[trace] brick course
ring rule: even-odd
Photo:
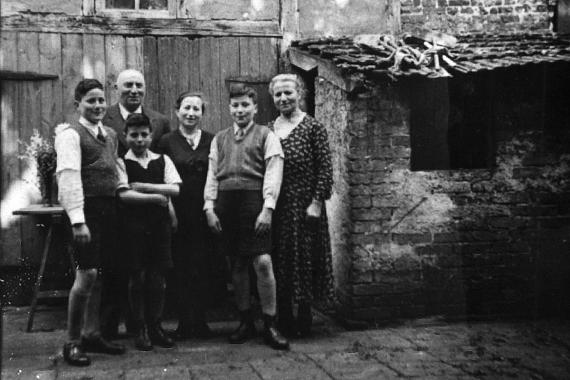
[[[335,175],[333,202],[329,202],[333,247],[343,247],[334,251],[342,313],[346,318],[373,320],[417,317],[436,314],[457,315],[517,315],[560,314],[568,305],[567,296],[561,297],[570,287],[570,189],[570,128],[551,129],[526,121],[522,128],[516,122],[518,100],[496,107],[496,164],[490,169],[410,171],[410,112],[408,100],[399,86],[380,84],[361,96],[345,97],[341,89],[319,77],[316,82],[316,117],[326,124],[331,137]],[[542,113],[542,104],[530,93],[531,101],[520,105]],[[499,91],[512,92],[508,86]],[[341,116],[332,111],[341,109]]]
[[[437,30],[454,34],[458,32],[486,32],[544,30],[549,30],[556,6],[556,0],[423,0],[401,0],[401,26],[403,31],[410,32],[422,30]]]

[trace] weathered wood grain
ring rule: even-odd
[[[140,36],[154,35],[159,36],[193,36],[197,37],[210,36],[256,36],[281,37],[279,24],[277,20],[265,21],[218,20],[129,18],[89,17],[81,17],[65,16],[57,14],[47,14],[31,13],[6,16],[0,18],[3,31],[19,31],[96,34],[110,34]]]
[[[42,103],[40,93],[40,81],[25,81],[19,83],[20,89],[18,94],[16,111],[19,115],[18,134],[21,141],[28,142],[34,130],[41,131]],[[36,225],[37,221],[32,218],[22,218],[21,223],[21,245],[22,249],[21,256],[28,263],[39,263],[42,244],[45,231],[41,226]],[[40,71],[40,61],[39,38],[38,33],[19,33],[18,38],[18,70],[36,72]],[[31,184],[36,180],[36,164],[26,160],[20,160],[20,177],[28,184],[26,193],[33,197],[34,192],[39,197],[39,188]],[[23,153],[21,146],[19,151]]]
[[[199,58],[200,64],[200,88],[209,103],[213,104],[212,110],[204,115],[202,121],[202,127],[209,131],[215,131],[220,127],[215,124],[215,118],[213,114],[220,111],[215,102],[213,95],[214,94],[212,76],[215,75],[220,75],[212,70],[213,60],[211,52],[214,47],[214,43],[213,38],[207,37],[199,39],[199,44],[200,54]]]
[[[125,37],[126,51],[126,67],[130,69],[135,69],[144,72],[143,55],[142,51],[143,49],[143,41],[142,37]]]
[[[76,108],[74,104],[74,90],[76,85],[83,77],[83,40],[81,35],[77,34],[67,34],[61,36],[62,52],[62,79],[63,83],[62,90],[62,109],[65,122],[72,122],[77,120]]]
[[[60,79],[61,69],[61,35],[54,33],[41,33],[39,36],[39,65],[42,72],[54,73],[58,76],[56,80],[48,80],[40,82],[40,93],[42,106],[41,117],[41,132],[47,136],[53,136],[55,125],[63,120],[62,109],[62,80]]]
[[[159,86],[159,111],[163,113],[172,120],[175,118],[173,105],[176,97],[178,63],[178,56],[175,51],[176,46],[174,37],[160,37],[157,42],[158,46]]]
[[[190,66],[189,81],[190,79],[189,89],[193,91],[201,91],[200,80],[200,45],[198,39],[190,39]]]
[[[18,82],[7,80],[1,80],[0,87],[2,96],[1,101],[1,128],[0,149],[2,156],[0,163],[2,202],[0,217],[1,228],[0,233],[1,265],[18,265],[21,252],[20,220],[11,215],[11,211],[17,206],[14,201],[18,191],[16,187],[19,180],[18,144],[19,132],[19,116],[17,110],[17,100],[19,96],[19,86]],[[10,70],[17,70],[17,55],[13,53],[17,51],[17,33],[5,32],[0,35],[2,46],[0,60],[0,68]]]
[[[232,125],[232,119],[228,109],[229,99],[229,89],[227,79],[235,77],[239,75],[240,52],[239,51],[239,40],[234,37],[226,37],[220,39],[220,84],[221,88],[219,102],[221,118],[221,130]]]
[[[108,104],[115,104],[118,100],[118,94],[113,88],[116,82],[119,73],[127,68],[126,57],[125,40],[124,36],[108,35],[105,38],[105,58],[106,76],[104,85]]]
[[[105,38],[101,35],[96,35],[83,35],[83,76],[86,78],[93,78],[98,80],[105,85],[106,76],[105,49]]]
[[[143,37],[143,64],[146,88],[145,103],[149,108],[158,109],[159,101],[159,79],[158,62],[157,39],[154,37]]]

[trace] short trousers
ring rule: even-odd
[[[87,244],[83,245],[78,245],[72,242],[73,256],[78,269],[105,269],[113,266],[113,263],[117,253],[117,243],[116,202],[115,197],[86,197],[84,201],[84,211],[86,224],[89,229],[91,237],[91,241]]]
[[[215,211],[220,221],[222,229],[222,244],[224,251],[230,256],[256,256],[270,253],[272,245],[271,232],[270,230],[261,235],[255,234],[255,223],[257,218],[262,210],[264,201],[261,190],[234,190],[232,191],[219,191],[216,202]]]

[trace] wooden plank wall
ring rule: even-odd
[[[279,39],[266,37],[159,37],[153,36],[137,37],[116,35],[43,33],[27,32],[1,32],[3,52],[0,62],[0,69],[38,72],[59,75],[59,80],[25,81],[2,81],[1,168],[2,206],[0,220],[2,224],[0,265],[17,265],[23,257],[37,263],[40,253],[43,229],[32,221],[11,216],[13,210],[33,202],[33,194],[29,197],[30,190],[20,181],[26,170],[25,164],[18,159],[18,140],[27,140],[35,127],[43,134],[52,136],[55,125],[63,121],[72,122],[77,119],[73,99],[73,89],[82,77],[96,78],[104,82],[109,105],[118,100],[113,85],[119,72],[126,68],[134,68],[143,72],[147,83],[146,105],[167,115],[175,126],[174,101],[180,93],[187,90],[202,91],[207,99],[207,107],[203,127],[214,133],[230,125],[226,79],[238,76],[247,76],[255,78],[269,78],[278,72]],[[274,111],[262,110],[262,121],[267,121]],[[271,104],[267,98],[259,104]]]

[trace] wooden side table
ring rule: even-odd
[[[55,225],[61,224],[64,216],[64,210],[62,206],[32,205],[12,212],[14,215],[33,216],[43,219],[44,224],[48,227],[47,234],[44,243],[40,266],[34,287],[32,302],[28,314],[27,332],[31,332],[33,324],[34,317],[39,299],[68,297],[69,291],[61,289],[47,290],[41,290],[41,284],[43,279],[48,256],[51,248]],[[71,269],[75,266],[73,258],[69,255]]]

